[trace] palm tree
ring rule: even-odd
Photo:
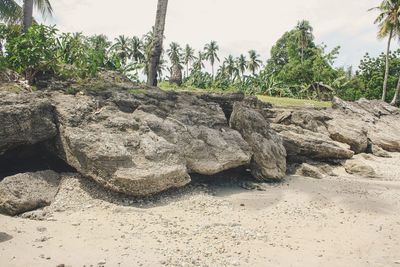
[[[400,31],[399,28],[400,2],[400,1],[396,0],[385,0],[378,6],[369,10],[379,10],[380,13],[373,23],[378,24],[379,30],[378,35],[378,39],[382,39],[388,37],[387,47],[386,54],[386,58],[385,73],[383,85],[382,100],[385,101],[387,93],[387,85],[389,73],[389,55],[390,51],[391,41],[397,34],[398,36]]]
[[[23,23],[23,29],[25,33],[32,24],[34,20],[33,17],[33,11],[34,5],[38,11],[44,16],[53,14],[53,10],[51,4],[49,0],[23,0],[23,8],[14,0],[0,0],[0,19],[5,21],[7,23],[14,23],[22,21]]]
[[[231,79],[235,80],[235,79],[238,75],[239,71],[236,65],[236,63],[234,57],[231,55],[229,55],[226,59],[225,57],[224,63],[226,71],[230,78]]]
[[[167,49],[167,54],[171,61],[172,65],[180,65],[181,63],[182,53],[182,49],[178,43],[174,42],[173,41],[170,45],[169,49]]]
[[[131,42],[129,38],[123,35],[121,35],[116,38],[115,39],[115,43],[112,48],[120,59],[123,65],[126,65],[127,61],[130,57],[131,53],[131,46],[130,48]]]
[[[156,20],[154,28],[154,42],[153,42],[151,55],[149,67],[147,84],[150,86],[157,86],[157,74],[158,66],[160,62],[160,59],[162,52],[165,25],[167,9],[168,4],[168,0],[158,0],[158,3],[156,16]]]
[[[399,104],[400,88],[400,77],[399,79],[396,87],[395,94],[390,104],[394,106],[398,105]]]
[[[312,33],[313,29],[310,24],[309,21],[303,20],[299,22],[298,23],[296,27],[296,38],[298,42],[301,52],[301,60],[302,64],[304,62],[304,58],[305,50],[308,46],[309,42],[313,40],[313,38],[314,38]]]
[[[38,11],[44,16],[48,15],[52,15],[53,11],[52,7],[49,0],[24,0],[23,7],[23,28],[24,32],[27,32],[33,22],[33,8],[35,5]]]
[[[259,58],[259,56],[255,50],[251,50],[247,53],[249,54],[249,59],[247,63],[247,67],[251,73],[252,73],[254,77],[256,72],[261,66],[262,62]]]
[[[142,63],[144,59],[143,48],[144,48],[143,45],[142,41],[136,36],[134,36],[130,41],[130,46],[129,50],[130,54],[130,58],[131,58],[137,63]]]
[[[219,63],[220,60],[217,53],[219,51],[219,47],[216,42],[217,41],[212,41],[208,44],[206,44],[204,48],[205,52],[204,57],[205,55],[205,59],[210,61],[212,69],[212,76],[214,79],[214,67],[215,61],[216,59]]]
[[[237,58],[236,65],[237,63],[237,67],[241,74],[242,78],[243,79],[245,71],[246,71],[247,67],[247,61],[246,57],[242,54]]]
[[[204,56],[199,50],[198,55],[195,59],[194,63],[193,64],[193,69],[197,71],[200,71],[205,67],[203,62]]]
[[[1,0],[0,3],[0,20],[1,20],[7,23],[16,23],[22,21],[23,13],[22,7],[19,5],[13,0]]]
[[[170,82],[175,83],[178,85],[182,85],[182,71],[181,73],[182,67],[181,62],[182,54],[182,50],[179,44],[173,41],[170,45],[169,49],[167,50],[167,54],[172,64],[171,69],[171,71]]]
[[[183,61],[186,66],[186,77],[189,76],[189,64],[195,60],[196,59],[194,55],[194,49],[187,44],[185,47],[183,57]]]

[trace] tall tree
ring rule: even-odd
[[[182,83],[182,64],[181,66],[182,58],[182,49],[178,43],[174,42],[173,41],[170,45],[169,49],[167,49],[167,54],[170,60],[172,65],[171,67],[171,71],[170,82],[176,84],[180,86]]]
[[[143,49],[144,49],[142,41],[136,36],[134,36],[130,41],[130,57],[137,63],[142,63],[144,59],[144,54]]]
[[[302,64],[304,61],[305,51],[308,46],[309,46],[309,42],[313,40],[314,38],[312,33],[313,29],[310,24],[309,21],[303,20],[299,22],[298,23],[296,27],[296,39],[297,39],[300,50],[301,60]]]
[[[150,86],[157,86],[157,75],[158,67],[163,48],[163,44],[165,24],[168,4],[168,0],[158,0],[158,4],[157,8],[156,19],[154,29],[154,39],[149,67],[147,83]]]
[[[385,101],[387,93],[387,87],[389,72],[389,55],[390,51],[391,41],[395,36],[399,34],[399,30],[400,0],[385,0],[378,6],[369,10],[377,10],[380,12],[374,23],[378,25],[379,29],[378,34],[378,39],[388,38],[386,54],[386,60],[384,81],[383,83],[382,100]]]
[[[187,44],[185,47],[184,51],[183,60],[186,67],[186,77],[189,76],[189,64],[195,60],[194,51],[195,53],[194,49]]]
[[[230,79],[235,80],[239,73],[239,71],[237,67],[236,63],[233,56],[231,55],[230,55],[226,58],[225,59],[224,64],[226,69],[226,73],[228,74]]]
[[[214,67],[215,61],[216,59],[219,63],[220,60],[218,56],[219,47],[216,41],[212,41],[208,44],[206,44],[204,48],[205,52],[204,57],[205,55],[205,59],[210,61],[212,69],[212,76],[214,79]]]
[[[256,71],[261,67],[262,62],[259,58],[259,56],[255,50],[251,50],[247,53],[249,54],[249,59],[247,63],[247,67],[252,74],[255,75]]]
[[[194,63],[193,64],[193,70],[200,71],[204,68],[204,64],[203,61],[204,57],[203,52],[202,54],[199,50],[198,55],[195,59]]]
[[[7,23],[16,23],[22,21],[23,13],[22,7],[19,5],[13,0],[1,0],[0,3],[0,20],[1,20]]]
[[[131,48],[130,46],[131,42],[129,38],[123,35],[121,35],[116,38],[115,39],[115,43],[112,48],[120,59],[123,65],[126,65],[127,61],[130,57],[131,53]]]
[[[247,61],[246,57],[242,54],[237,58],[236,65],[237,63],[237,67],[240,72],[242,79],[244,78],[244,74],[247,68]]]
[[[35,6],[38,11],[44,16],[48,15],[52,15],[53,11],[53,9],[49,0],[24,0],[23,7],[23,29],[25,33],[29,29],[33,22],[33,7]]]

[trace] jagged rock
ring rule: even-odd
[[[220,106],[224,113],[227,120],[228,122],[230,119],[231,115],[233,111],[233,105],[235,102],[239,102],[244,101],[245,97],[243,93],[230,93],[222,94],[213,93],[209,94],[203,94],[199,97],[207,102],[211,102],[216,103]]]
[[[54,121],[54,109],[50,102],[46,99],[37,94],[17,94],[0,92],[0,155],[6,151],[23,145],[32,145],[49,139],[57,135],[57,131]]]
[[[282,143],[282,139],[271,129],[269,124],[260,113],[255,110],[246,107],[241,103],[235,103],[232,115],[230,119],[230,124],[233,129],[239,131],[250,146],[254,154],[251,161],[251,171],[254,177],[260,180],[266,180],[271,179],[275,180],[284,178],[286,173],[286,151]]]
[[[67,162],[81,173],[94,179],[105,186],[113,190],[137,196],[159,192],[168,188],[182,186],[190,181],[189,173],[197,173],[205,175],[212,175],[233,168],[249,164],[251,157],[251,149],[238,132],[229,128],[224,113],[218,104],[204,101],[194,94],[184,93],[180,94],[153,89],[133,93],[121,92],[111,92],[107,99],[101,99],[91,96],[67,96],[55,93],[53,97],[59,123],[60,137],[58,148],[59,153]],[[136,103],[131,109],[122,108],[118,104],[123,95],[126,102]]]
[[[352,160],[347,160],[344,166],[347,173],[355,175],[358,175],[363,177],[372,178],[376,177],[376,173],[374,169],[370,166],[365,163],[359,159],[350,159]]]
[[[332,140],[326,135],[314,132],[295,126],[291,125],[271,124],[272,128],[277,131],[283,140],[284,147],[286,148],[287,154],[291,159],[297,159],[306,158],[323,160],[346,159],[350,159],[354,154],[354,153],[347,144],[340,143]]]
[[[335,141],[343,143],[350,145],[351,150],[357,153],[361,153],[366,152],[368,145],[368,132],[362,123],[356,123],[356,125],[354,121],[348,121],[344,118],[337,117],[334,120],[327,122],[327,127],[330,137]]]
[[[301,176],[314,178],[319,179],[321,179],[325,177],[325,175],[318,167],[311,165],[307,163],[303,163],[297,168],[296,173],[296,174]]]
[[[60,175],[52,171],[39,171],[41,172],[29,173],[24,173],[4,178],[0,183],[0,213],[13,216],[49,205],[50,205],[57,193],[60,180]]]

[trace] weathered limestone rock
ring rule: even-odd
[[[254,154],[251,163],[251,171],[254,177],[260,180],[275,180],[284,178],[286,173],[286,151],[282,143],[282,139],[271,129],[269,124],[260,113],[255,110],[246,107],[241,103],[235,103],[232,115],[230,119],[230,124],[232,128],[240,132],[251,148]]]
[[[39,171],[41,172],[29,173],[23,173],[4,178],[0,183],[0,213],[13,216],[49,205],[50,205],[57,193],[60,180],[60,175],[52,171]]]
[[[218,104],[204,101],[194,94],[185,93],[179,94],[153,89],[131,92],[112,92],[101,99],[91,96],[67,96],[55,93],[53,97],[59,123],[60,135],[58,150],[64,159],[81,173],[92,178],[110,189],[132,195],[139,196],[159,192],[166,189],[186,185],[190,180],[189,173],[197,173],[205,175],[212,175],[233,168],[249,164],[251,157],[251,149],[238,132],[229,128],[224,114]],[[125,100],[121,109],[121,99]]]
[[[373,155],[377,156],[378,157],[387,158],[391,158],[391,156],[388,152],[376,145],[372,145],[371,148],[372,151],[371,151]]]
[[[289,156],[293,159],[300,158],[298,159],[305,158],[324,160],[345,159],[350,159],[354,154],[348,145],[334,141],[326,135],[310,131],[296,126],[276,124],[271,124],[272,128],[277,131],[283,140],[284,147],[286,148],[287,154]]]
[[[54,117],[53,108],[50,102],[46,99],[41,97],[37,94],[17,94],[0,92],[0,155],[6,151],[23,145],[32,145],[49,139],[53,137],[57,134],[56,126],[54,122]]]

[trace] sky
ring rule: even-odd
[[[202,49],[207,42],[214,40],[219,43],[221,60],[229,54],[237,56],[251,49],[256,49],[264,61],[268,59],[270,49],[283,33],[293,28],[299,20],[305,19],[310,21],[313,27],[317,43],[324,43],[331,49],[339,45],[341,46],[340,55],[334,65],[339,66],[358,66],[360,60],[367,51],[372,55],[377,55],[385,50],[385,41],[376,39],[377,27],[373,23],[377,12],[367,12],[370,8],[378,5],[381,0],[288,0],[282,1],[254,0],[169,0],[165,34],[167,44],[174,40],[183,45],[188,44],[197,49]],[[45,21],[46,24],[56,24],[59,29],[70,32],[82,32],[88,35],[103,33],[114,39],[117,35],[140,36],[149,31],[154,24],[157,0],[53,0],[54,17]],[[393,48],[400,45],[396,42]]]

